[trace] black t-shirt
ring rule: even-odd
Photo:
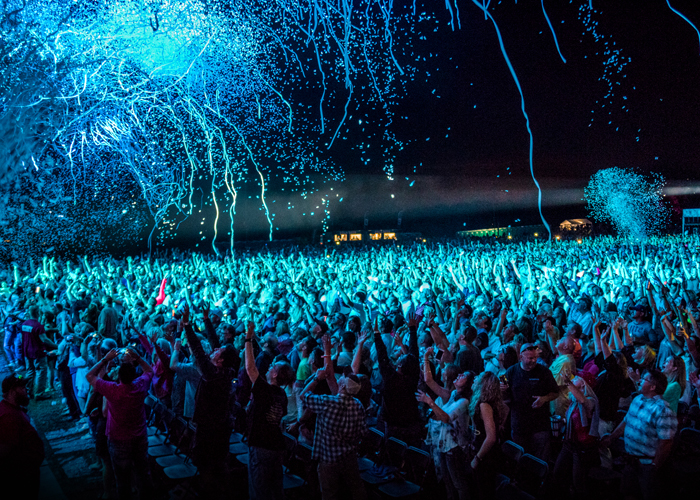
[[[252,387],[252,401],[249,416],[249,445],[272,450],[283,450],[285,446],[281,428],[281,420],[287,413],[287,397],[283,389],[269,384],[264,377],[259,376]]]
[[[531,371],[525,371],[518,362],[507,370],[506,376],[510,390],[511,425],[514,433],[523,434],[550,430],[550,407],[548,403],[538,408],[533,408],[532,405],[535,400],[535,396],[545,396],[554,392],[559,393],[558,386],[550,370],[538,363]]]
[[[604,359],[602,353],[599,353],[595,359],[596,364],[601,371],[598,376],[596,382],[595,393],[599,400],[600,418],[607,421],[614,421],[618,411],[620,398],[629,396],[635,389],[634,384],[630,379],[626,377],[623,371],[612,354]]]
[[[90,302],[86,299],[77,299],[71,303],[71,308],[72,326],[74,326],[81,321],[79,316],[80,312],[88,308]]]

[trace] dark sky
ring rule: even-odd
[[[597,170],[616,166],[665,175],[670,194],[695,191],[700,159],[700,42],[694,28],[670,10],[664,0],[592,0],[596,11],[587,24],[582,21],[579,6],[588,2],[545,1],[566,64],[560,58],[540,4],[537,0],[501,1],[490,9],[502,33],[504,45],[522,86],[534,139],[534,171],[542,186],[545,215],[553,226],[568,218],[586,216],[582,189]],[[461,29],[453,32],[446,26],[449,17],[442,2],[428,2],[439,19],[440,29],[413,43],[416,54],[431,55],[418,69],[431,75],[408,82],[397,111],[393,131],[408,144],[396,157],[394,181],[387,180],[375,163],[364,165],[343,156],[346,145],[339,144],[334,153],[348,176],[343,185],[327,184],[305,202],[280,192],[270,194],[279,239],[321,230],[323,208],[318,203],[332,185],[330,229],[361,229],[366,213],[372,228],[395,227],[400,211],[405,229],[432,234],[485,227],[538,223],[537,193],[529,172],[529,138],[520,106],[520,96],[501,52],[493,26],[471,1],[459,1]],[[264,237],[265,221],[257,200],[244,198],[238,205],[237,236],[243,238]],[[700,3],[695,0],[673,0],[672,5],[700,27]],[[677,199],[683,207],[700,206],[698,197],[683,195]],[[295,210],[284,210],[290,200]]]

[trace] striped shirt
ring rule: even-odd
[[[649,398],[639,395],[633,401],[625,418],[626,425],[624,432],[624,439],[626,452],[633,456],[651,458],[655,456],[659,441],[673,439],[677,428],[677,418],[665,400],[660,396]]]
[[[350,395],[340,394],[336,396],[307,393],[304,397],[305,407],[318,414],[313,445],[312,458],[318,460],[322,463],[336,463],[349,454],[355,452],[367,429],[365,411],[360,402]]]

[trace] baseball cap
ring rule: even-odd
[[[538,348],[537,344],[533,343],[526,343],[522,345],[520,351],[521,354],[526,351],[530,350],[534,350],[538,349]]]
[[[636,305],[633,305],[629,307],[629,310],[633,310],[640,311],[647,313],[649,312],[649,308],[647,306],[640,304]]]
[[[26,386],[29,380],[25,377],[21,375],[11,374],[5,378],[2,382],[2,393],[7,394],[13,389],[17,387],[21,387]]]

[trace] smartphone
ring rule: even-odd
[[[41,291],[40,287],[37,286],[35,290],[35,293],[38,293],[36,294],[40,293],[40,289]]]
[[[444,353],[442,350],[438,350],[436,354],[436,358],[439,362],[442,358]]]

